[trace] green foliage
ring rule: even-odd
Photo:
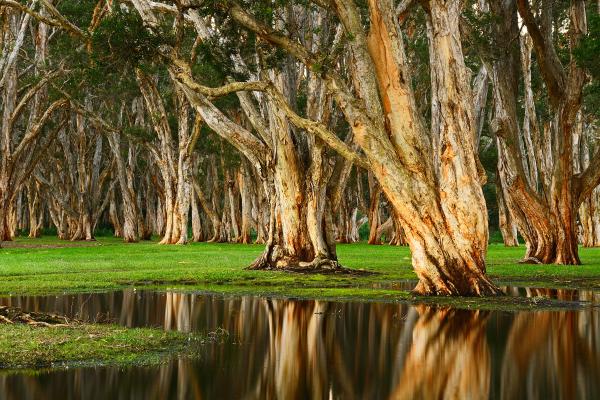
[[[80,28],[85,31],[90,25],[95,8],[98,2],[97,0],[62,0],[56,3],[58,11],[69,21]]]
[[[117,7],[112,14],[104,18],[92,35],[92,61],[102,72],[106,72],[110,69],[118,67],[119,69],[129,71],[133,68],[156,62],[159,58],[159,48],[164,45],[174,46],[174,36],[166,30],[153,31],[144,25],[138,13]]]
[[[578,65],[586,69],[592,78],[592,82],[584,88],[584,108],[587,114],[590,114],[598,118],[600,117],[600,27],[600,15],[594,10],[590,10],[587,15],[588,29],[588,34],[581,39],[579,45],[574,49],[573,53]]]
[[[600,79],[600,15],[595,12],[590,12],[587,17],[588,19],[588,34],[581,38],[578,46],[573,51],[574,56],[578,64],[582,67],[587,69],[592,76],[596,79]]]
[[[584,108],[587,114],[591,114],[596,118],[600,118],[600,80],[596,80],[589,85],[584,88]]]
[[[123,132],[125,136],[131,139],[136,142],[141,142],[143,143],[152,141],[156,137],[156,133],[152,130],[141,126],[134,125],[123,128]]]
[[[483,13],[479,10],[479,7],[475,8],[471,6],[466,6],[462,14],[465,25],[466,37],[467,40],[463,40],[463,51],[467,54],[471,53],[476,57],[483,55],[487,58],[491,59],[502,56],[500,53],[500,48],[494,45],[494,40],[490,33],[494,24],[501,22],[500,17],[491,12]]]

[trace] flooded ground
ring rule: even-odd
[[[494,312],[458,310],[388,303],[345,303],[272,299],[257,297],[225,297],[203,294],[139,292],[132,290],[102,294],[0,298],[0,305],[17,306],[29,311],[55,312],[91,321],[108,319],[128,327],[154,326],[185,331],[211,332],[225,330],[228,334],[207,343],[197,359],[175,359],[155,367],[98,368],[73,368],[37,374],[0,374],[0,399],[297,399],[320,398],[343,399],[487,398],[498,399],[553,399],[600,398],[600,310],[594,306],[600,299],[596,292],[587,292],[505,288],[509,294],[586,302],[587,306],[579,311]]]

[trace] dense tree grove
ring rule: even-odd
[[[372,244],[409,245],[418,282],[416,293],[436,295],[494,295],[500,292],[486,276],[485,260],[490,233],[501,232],[505,246],[526,245],[523,263],[579,265],[578,245],[600,247],[600,143],[597,136],[600,99],[600,4],[578,0],[300,0],[296,1],[202,0],[1,0],[0,83],[1,99],[0,240],[9,241],[19,234],[34,237],[51,232],[66,240],[94,240],[94,234],[104,229],[130,243],[159,236],[161,244],[185,244],[191,241],[264,243],[264,252],[249,268],[345,273],[344,260],[338,260],[335,244],[367,240]]]

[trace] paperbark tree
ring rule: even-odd
[[[500,293],[485,275],[485,255],[487,247],[487,219],[475,152],[475,128],[471,90],[460,43],[459,20],[462,5],[457,1],[442,2],[432,1],[425,3],[430,25],[430,54],[434,104],[439,117],[432,122],[432,132],[427,132],[415,103],[402,37],[391,1],[369,1],[369,31],[365,31],[359,9],[352,0],[332,1],[332,8],[343,25],[352,53],[352,79],[355,95],[333,68],[322,71],[321,76],[349,123],[370,167],[400,219],[412,252],[413,264],[420,281],[415,291],[422,294],[455,295],[486,295]],[[227,13],[238,23],[293,55],[311,68],[316,68],[317,60],[310,50],[282,34],[264,26],[236,3],[228,3]],[[311,131],[348,158],[356,154],[338,142],[319,126],[311,125]],[[309,123],[301,119],[292,119],[300,125]]]
[[[127,150],[129,162],[126,163],[122,155],[121,140],[121,136],[119,132],[111,131],[106,133],[116,168],[114,173],[119,184],[122,202],[123,221],[122,228],[118,220],[118,216],[113,208],[114,203],[111,199],[110,208],[111,214],[116,221],[113,225],[115,232],[115,236],[120,233],[124,242],[130,243],[139,241],[138,228],[138,210],[136,203],[134,185],[131,174],[127,173],[131,166],[133,159],[133,150],[130,143]]]
[[[239,85],[233,83],[229,88],[214,91],[198,84],[192,76],[189,65],[172,51],[167,48],[163,55],[168,61],[171,75],[178,83],[192,105],[209,127],[243,153],[259,175],[270,205],[269,235],[263,255],[253,263],[252,268],[280,268],[309,270],[338,269],[337,259],[332,231],[331,215],[327,201],[327,183],[330,177],[325,168],[325,147],[319,138],[307,136],[293,128],[286,111],[282,109],[282,100],[285,108],[296,101],[296,88],[293,84],[303,72],[292,58],[288,58],[283,68],[262,71],[282,98],[253,98],[243,93],[238,93],[238,98],[245,115],[256,132],[256,136],[216,108],[209,98],[216,98],[238,90],[252,89],[252,83]],[[309,72],[307,113],[320,122],[326,119],[324,112],[326,98],[323,85],[313,74]],[[153,10],[173,12],[173,7],[139,0],[133,2],[148,26],[156,26],[158,22]],[[199,36],[208,35],[199,16],[192,9],[187,15],[194,21]],[[310,42],[316,47],[324,44],[311,37]],[[292,14],[285,10],[284,18],[292,18]],[[255,88],[262,90],[266,87],[260,82]],[[264,114],[258,112],[258,106],[265,110]],[[211,36],[203,36],[208,41]]]
[[[187,231],[192,183],[191,172],[191,155],[203,121],[197,116],[191,130],[189,122],[189,104],[180,90],[176,90],[175,98],[177,118],[177,125],[178,151],[176,156],[166,109],[155,82],[139,68],[136,72],[137,77],[153,127],[158,136],[158,144],[147,144],[162,174],[164,185],[164,204],[166,215],[166,228],[161,244],[184,244],[188,242]]]
[[[573,140],[576,117],[581,105],[585,74],[571,55],[567,68],[563,66],[556,53],[552,30],[552,7],[548,1],[543,3],[540,12],[540,24],[536,21],[527,0],[519,0],[515,3],[496,1],[489,2],[493,13],[499,17],[493,27],[494,44],[500,54],[494,58],[492,78],[494,86],[495,108],[494,128],[499,140],[499,174],[505,188],[505,200],[514,217],[527,246],[525,261],[562,264],[579,264],[576,217],[579,205],[600,181],[600,174],[593,168],[589,168],[579,174],[575,174],[573,159]],[[525,119],[522,138],[517,120],[517,104],[519,73],[519,42],[512,39],[518,37],[517,9],[528,30],[554,118],[548,122],[541,135],[534,109],[531,88],[530,58],[525,40],[522,50],[525,81]],[[568,37],[571,50],[576,46],[580,38],[586,31],[584,2],[576,0],[570,4],[569,30]]]
[[[600,247],[600,188],[596,187],[582,202],[579,209],[580,233],[580,241],[584,247]],[[594,143],[594,135],[593,126],[587,123],[580,112],[578,118],[577,127],[575,131],[574,144],[574,167],[577,174],[590,167],[590,158],[593,154],[592,149],[597,147],[599,143]]]
[[[59,133],[57,146],[53,155],[46,158],[47,162],[44,167],[36,169],[35,180],[46,187],[47,192],[54,201],[55,215],[55,223],[62,232],[64,238],[71,240],[94,240],[94,232],[97,222],[109,203],[111,193],[115,184],[109,180],[112,163],[105,157],[102,135],[88,124],[87,118],[77,112],[71,119],[72,123]],[[67,230],[61,228],[66,224]]]
[[[61,98],[48,104],[46,88],[50,80],[59,75],[57,71],[46,72],[44,68],[47,53],[48,29],[44,23],[39,23],[37,27],[32,27],[29,14],[22,13],[12,8],[5,8],[3,12],[3,24],[2,55],[0,59],[2,100],[2,121],[0,141],[1,151],[0,174],[0,241],[8,241],[13,239],[16,227],[11,218],[16,197],[42,155],[55,138],[58,131],[62,126],[62,122],[51,128],[47,127],[55,114],[67,107],[69,102]],[[37,82],[27,86],[20,84],[18,69],[19,57],[29,29],[35,32],[34,48],[33,77]]]
[[[239,90],[264,91],[294,125],[316,136],[326,144],[361,166],[368,166],[373,171],[402,224],[412,251],[414,267],[420,280],[416,292],[424,294],[461,295],[486,295],[500,293],[485,275],[485,255],[487,247],[487,218],[475,150],[475,127],[470,81],[462,53],[459,28],[461,5],[457,0],[446,3],[431,1],[424,5],[429,21],[433,108],[436,112],[431,131],[426,131],[415,102],[402,38],[392,3],[386,0],[369,2],[369,31],[364,28],[360,10],[352,0],[340,0],[331,2],[331,7],[342,24],[345,35],[352,38],[348,43],[352,56],[349,61],[354,94],[334,68],[319,69],[323,60],[317,60],[314,49],[289,37],[277,27],[265,26],[235,2],[228,2],[223,9],[236,23],[254,32],[266,42],[278,46],[307,66],[309,70],[319,70],[318,78],[332,95],[345,116],[365,157],[356,153],[317,120],[300,117],[290,105],[284,89],[275,79],[274,84],[232,83],[218,89],[207,88],[194,82],[189,68],[163,47],[163,54],[170,62],[171,73],[176,76],[191,103],[201,112],[212,108],[205,96],[216,96]],[[157,26],[158,22],[151,8],[167,8],[142,0],[136,0],[134,4],[149,26]],[[243,136],[220,116],[202,115],[209,125],[209,119],[221,123],[229,135]],[[275,173],[276,190],[288,189],[295,184],[293,179],[286,180],[286,187],[280,187]],[[248,155],[254,165],[262,166],[253,153]],[[277,156],[286,156],[285,147],[280,147]]]

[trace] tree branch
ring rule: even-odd
[[[368,170],[369,164],[365,157],[356,152],[352,149],[343,141],[339,138],[324,125],[318,122],[304,118],[294,112],[284,97],[273,85],[269,85],[268,92],[271,98],[279,108],[285,112],[287,116],[293,124],[320,138],[329,146],[345,158],[362,168]]]
[[[85,32],[73,24],[60,14],[57,9],[45,0],[39,0],[43,5],[55,19],[46,17],[26,6],[14,0],[0,0],[0,6],[8,6],[19,10],[30,15],[37,20],[48,25],[64,29],[79,37],[87,37]]]
[[[107,132],[120,134],[121,130],[112,126],[111,124],[107,122],[95,112],[89,110],[83,105],[75,99],[67,92],[53,85],[53,87],[61,93],[65,98],[69,100],[70,107],[76,112],[86,117],[99,128]]]
[[[69,21],[47,0],[39,0],[50,14],[58,21],[61,27],[77,36],[82,37],[88,37],[87,33],[82,30],[78,27]]]
[[[184,60],[176,56],[174,50],[169,46],[163,46],[161,50],[162,55],[170,61],[170,70],[175,74],[177,79],[193,90],[203,94],[210,100],[225,96],[240,91],[266,91],[268,83],[261,81],[237,82],[231,82],[222,86],[215,88],[205,86],[198,83],[193,79],[191,69],[188,63]]]
[[[25,149],[27,145],[37,138],[41,132],[44,125],[53,112],[58,109],[67,105],[68,105],[68,101],[65,99],[60,99],[52,103],[44,113],[36,122],[29,131],[28,131],[12,154],[12,159],[17,159],[20,155]]]
[[[590,161],[589,166],[582,172],[574,176],[573,183],[574,192],[577,200],[577,205],[580,205],[586,198],[590,196],[593,191],[600,183],[600,149],[597,149]]]
[[[540,66],[540,71],[545,82],[553,105],[556,106],[564,94],[565,82],[565,75],[563,67],[555,51],[554,46],[543,34],[539,27],[531,10],[528,0],[517,0],[517,7],[520,15],[527,28],[528,32],[532,39],[536,53],[537,59]]]
[[[31,98],[50,81],[57,76],[63,71],[57,70],[48,74],[44,77],[27,91],[22,97],[18,104],[14,109],[12,114],[11,114],[9,123],[11,127]]]

